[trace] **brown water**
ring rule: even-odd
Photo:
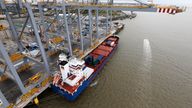
[[[174,16],[165,14],[143,13],[139,13],[137,18],[132,20],[125,20],[123,21],[126,25],[124,30],[119,34],[120,38],[120,42],[118,50],[112,58],[103,69],[95,80],[95,85],[86,89],[75,102],[68,102],[62,97],[48,91],[42,99],[40,99],[40,108],[191,108],[192,106],[192,36],[192,14],[187,13],[185,14],[179,14]]]

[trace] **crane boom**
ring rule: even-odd
[[[110,4],[104,3],[100,4],[84,3],[79,3],[71,2],[73,3],[68,2],[66,5],[66,6],[70,6],[75,8],[90,9],[107,10],[117,10],[128,11],[132,11],[149,12],[155,12],[164,13],[173,14],[180,13],[184,11],[185,11],[185,10],[179,7],[175,6],[164,6],[152,4],[130,4],[116,3]]]

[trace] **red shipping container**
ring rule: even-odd
[[[99,49],[97,49],[93,51],[94,54],[103,55],[104,56],[108,56],[110,52],[101,50]]]
[[[106,45],[106,42],[103,42],[102,45]]]
[[[98,49],[106,51],[111,52],[113,48],[112,47],[100,45],[98,48]]]
[[[98,58],[99,55],[91,53],[90,55],[94,57],[94,59]]]

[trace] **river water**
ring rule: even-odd
[[[138,15],[135,19],[129,20],[129,19],[121,21],[125,24],[125,29],[119,34],[120,38],[119,47],[117,51],[97,77],[91,86],[86,89],[75,102],[67,102],[64,98],[53,93],[48,90],[43,95],[40,99],[40,108],[191,108],[192,106],[192,36],[192,14],[188,13],[173,15],[162,14],[154,13],[138,13]]]

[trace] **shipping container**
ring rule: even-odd
[[[106,51],[111,52],[113,48],[108,46],[100,45],[98,48],[98,49]]]
[[[97,49],[93,51],[94,54],[103,55],[104,56],[108,56],[110,52],[101,50],[99,49]]]

